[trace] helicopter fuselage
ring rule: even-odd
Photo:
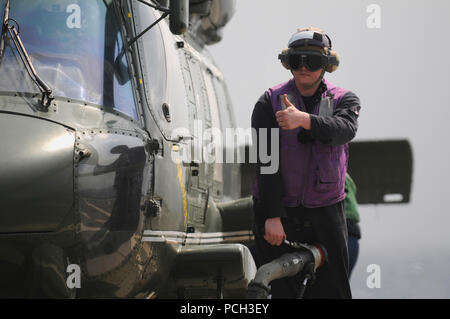
[[[0,127],[3,145],[0,157],[0,296],[53,297],[140,297],[173,296],[187,289],[207,289],[220,284],[245,294],[246,278],[254,272],[254,263],[244,243],[253,240],[248,220],[242,226],[224,227],[225,210],[219,206],[226,201],[248,213],[252,210],[247,201],[238,202],[242,196],[240,166],[234,163],[209,162],[179,155],[187,150],[202,154],[206,135],[196,136],[198,130],[234,128],[235,121],[223,76],[202,44],[191,35],[177,36],[170,32],[166,19],[155,25],[129,46],[130,41],[161,16],[156,10],[137,1],[55,1],[41,0],[29,5],[28,1],[13,1],[9,15],[20,27],[20,35],[37,72],[53,90],[54,99],[49,106],[42,105],[41,97],[8,39],[0,67]],[[75,275],[80,275],[75,286],[70,284]],[[78,273],[71,272],[75,264]]]

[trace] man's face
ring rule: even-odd
[[[316,71],[312,72],[308,70],[305,66],[302,66],[299,70],[295,71],[296,70],[292,70],[292,73],[297,83],[306,88],[308,88],[312,87],[317,84],[317,82],[321,76],[324,69],[320,69]]]
[[[296,81],[296,84],[299,85],[305,89],[310,89],[319,84],[322,74],[324,70],[321,66],[323,62],[319,56],[324,54],[322,47],[310,46],[306,49],[300,48],[295,48],[293,53],[301,55],[294,55],[290,61],[289,59],[290,66],[292,67],[291,71]],[[306,63],[310,68],[317,69],[316,71],[310,71],[306,66],[302,66],[297,70],[293,70],[302,62],[296,61],[301,57],[304,63]],[[311,51],[316,51],[312,54]]]

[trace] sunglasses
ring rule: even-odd
[[[291,53],[288,58],[288,63],[291,69],[295,71],[300,70],[302,66],[305,66],[309,71],[313,72],[323,68],[327,66],[328,62],[327,57],[320,53],[310,53],[312,52],[304,53],[299,52],[297,53]]]

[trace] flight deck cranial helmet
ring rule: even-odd
[[[300,29],[291,37],[288,43],[288,48],[282,51],[282,53],[278,55],[278,58],[286,69],[291,70],[299,70],[303,65],[310,71],[315,71],[322,69],[330,73],[336,71],[339,64],[339,58],[337,52],[332,50],[332,46],[331,39],[321,29],[310,27]]]

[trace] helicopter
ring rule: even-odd
[[[233,1],[185,1],[171,1],[169,9],[166,2],[127,1],[2,1],[4,20],[1,69],[1,135],[10,137],[2,143],[1,168],[1,286],[2,296],[97,297],[138,297],[178,293],[193,280],[210,287],[212,280],[231,290],[241,291],[253,267],[248,247],[237,243],[252,239],[249,230],[228,228],[217,206],[231,203],[234,208],[248,209],[248,203],[233,203],[240,198],[239,165],[172,161],[170,153],[193,136],[172,136],[174,128],[184,127],[193,130],[194,120],[204,127],[234,127],[234,119],[223,76],[205,50],[205,43],[220,40],[220,29],[233,14]],[[66,285],[68,265],[77,265],[81,274],[80,288],[70,289]],[[173,289],[167,288],[169,273],[173,281]],[[179,35],[187,30],[190,16],[191,32]],[[195,279],[190,274],[195,271],[200,277]],[[204,243],[208,243],[207,250],[200,249]],[[180,264],[182,269],[170,271]]]
[[[255,277],[256,267],[251,251],[253,241],[251,183],[255,164],[239,160],[252,152],[236,143],[236,120],[223,74],[206,47],[221,40],[223,28],[232,17],[235,9],[234,0],[93,0],[13,0],[0,0],[3,15],[2,40],[0,46],[0,130],[2,138],[0,160],[0,297],[101,298],[178,298],[195,297],[240,298],[246,295],[248,284]],[[231,131],[231,143],[214,147],[215,131]],[[232,160],[203,160],[204,154]],[[371,180],[362,170],[358,181]]]

